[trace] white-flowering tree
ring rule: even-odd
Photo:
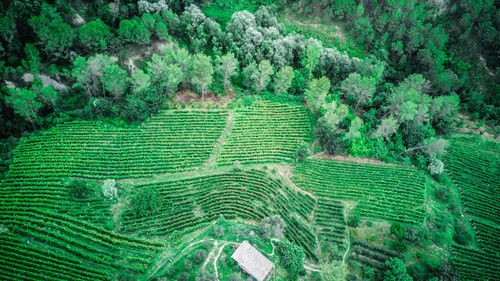
[[[117,190],[116,181],[113,179],[109,179],[105,180],[102,186],[102,189],[104,197],[108,199],[115,199],[119,196],[117,194]]]

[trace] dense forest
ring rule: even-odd
[[[190,1],[159,1],[155,3],[144,1],[87,2],[45,1],[2,1],[0,71],[2,78],[2,141],[3,160],[8,162],[8,152],[21,135],[70,120],[108,117],[133,122],[141,121],[157,111],[176,90],[190,89],[202,95],[209,93],[220,95],[236,92],[249,96],[271,94],[282,100],[299,100],[305,98],[319,118],[316,134],[324,147],[332,154],[347,152],[355,156],[367,156],[389,161],[405,161],[410,158],[420,167],[429,167],[435,175],[442,165],[440,155],[444,143],[439,141],[439,136],[453,131],[455,115],[460,111],[468,112],[474,118],[493,125],[497,124],[499,113],[498,62],[499,55],[498,13],[493,1],[462,1],[455,3],[443,1],[301,1],[297,3],[282,1],[270,6],[260,6],[261,2],[217,1],[209,4]],[[290,30],[276,19],[276,14],[280,8],[307,14],[319,10],[342,24],[357,48],[356,56],[323,45],[321,41]],[[208,18],[199,7],[221,8],[218,17]],[[151,49],[159,42],[170,42],[156,54]],[[231,15],[223,14],[238,6],[254,12],[236,11]],[[131,56],[140,54],[139,68],[131,63]]]
[[[462,259],[451,260],[449,252],[466,254],[463,247],[483,243],[473,219],[464,218],[463,211],[489,220],[484,233],[497,233],[498,207],[486,215],[475,209],[482,197],[467,190],[474,182],[462,174],[462,161],[469,162],[468,149],[479,154],[480,176],[491,180],[478,184],[498,195],[498,153],[500,106],[500,13],[498,1],[400,0],[247,1],[231,0],[200,1],[188,0],[101,0],[79,1],[51,0],[5,0],[0,3],[0,179],[14,178],[20,167],[13,164],[15,153],[24,153],[30,140],[58,134],[66,124],[94,124],[100,122],[116,129],[109,138],[122,137],[120,149],[136,151],[125,143],[136,136],[123,132],[144,126],[136,135],[145,133],[161,138],[150,124],[156,122],[169,126],[192,124],[213,123],[204,133],[205,140],[188,144],[201,158],[175,151],[167,157],[182,158],[179,163],[169,164],[157,159],[158,164],[137,174],[127,170],[131,179],[158,172],[179,173],[189,171],[198,166],[208,167],[230,165],[246,181],[257,182],[261,174],[245,166],[293,160],[293,179],[314,194],[324,186],[332,185],[339,176],[330,171],[358,171],[356,166],[337,166],[309,159],[311,155],[354,157],[405,168],[390,170],[366,169],[368,176],[385,184],[377,175],[389,172],[398,181],[411,180],[419,183],[398,192],[408,195],[416,206],[406,214],[389,211],[374,215],[390,222],[390,235],[394,239],[389,251],[354,239],[346,252],[392,257],[377,274],[365,268],[353,271],[367,280],[459,280],[456,267]],[[324,273],[307,275],[301,265],[294,268],[295,259],[322,260],[306,240],[306,228],[297,223],[315,212],[301,205],[293,206],[301,219],[269,217],[293,229],[298,238],[279,242],[278,251],[291,279],[306,275],[308,280],[341,280]],[[241,133],[250,123],[239,122],[226,134],[234,116],[224,111],[245,107],[239,114],[265,127],[275,125],[276,130],[288,136],[272,139],[285,153],[268,152],[265,146],[244,147],[256,140]],[[332,210],[351,227],[358,228],[360,218],[373,215],[368,209],[377,210],[377,203],[363,201],[354,216],[347,216],[338,200],[356,200],[348,195],[323,195],[315,204]],[[154,203],[161,192],[148,189],[134,197],[131,204],[148,206],[127,215],[125,221],[159,212],[161,203]],[[216,112],[204,115],[157,117],[164,110],[198,107]],[[287,192],[292,202],[308,202],[307,196],[287,190],[287,183],[270,181],[262,184],[266,188],[278,186]],[[201,192],[217,185],[217,176],[204,174],[206,182],[193,179],[186,180]],[[486,140],[476,147],[460,134],[469,126]],[[204,142],[228,141],[212,160]],[[72,197],[88,197],[88,185],[73,182]],[[479,247],[488,254],[489,264],[499,259],[497,248]],[[258,115],[289,119],[289,126],[281,127],[273,117],[261,124]],[[383,201],[359,180],[360,192]],[[439,261],[425,257],[421,250],[432,249],[433,254],[440,253]],[[89,129],[82,125],[82,131],[91,130],[99,138],[107,135],[96,126]],[[423,211],[421,197],[432,198],[433,206]],[[266,203],[272,211],[288,204],[278,201]],[[321,182],[312,175],[313,170],[332,180]],[[159,228],[150,231],[157,237],[176,230],[163,231]],[[161,186],[182,186],[170,179]],[[242,149],[252,150],[246,156],[236,155]],[[218,222],[228,228],[230,223],[219,217]],[[189,126],[182,133],[196,135]],[[81,147],[94,145],[90,137]],[[266,248],[275,244],[258,240]],[[327,260],[344,260],[332,254]],[[403,206],[390,204],[390,208],[401,210]],[[467,188],[450,187],[458,182]],[[460,271],[463,281],[471,277]],[[137,231],[131,222],[128,231]],[[233,174],[223,174],[237,182]],[[102,165],[98,160],[86,164]],[[93,155],[82,157],[86,162]],[[217,102],[205,104],[206,99]],[[79,177],[75,171],[70,176]]]

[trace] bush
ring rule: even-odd
[[[243,281],[243,279],[239,273],[231,273],[228,278],[227,280],[230,281]]]
[[[358,227],[360,222],[360,220],[359,216],[355,215],[351,216],[350,216],[348,220],[348,225],[351,227]]]
[[[304,274],[305,270],[303,266],[304,264],[305,254],[303,248],[297,245],[287,241],[279,241],[277,247],[277,252],[280,258],[281,263],[283,267],[287,269],[288,273],[294,278],[299,274]]]
[[[390,227],[391,234],[393,234],[399,239],[403,238],[405,233],[404,229],[403,228],[400,223],[396,222],[395,222],[391,224],[391,229]]]
[[[296,150],[295,157],[297,161],[297,162],[301,162],[305,159],[311,154],[309,146],[306,142],[302,142],[297,148]]]
[[[196,277],[195,281],[216,281],[217,279],[215,275],[208,272],[207,270],[203,269]]]
[[[159,197],[158,192],[155,188],[151,186],[147,186],[139,190],[137,194],[131,199],[132,213],[137,217],[141,217],[153,214],[155,212],[159,209],[161,205],[161,201]]]
[[[94,184],[90,182],[82,180],[73,180],[67,184],[69,191],[69,197],[72,199],[82,199],[90,197],[94,192],[94,188],[95,188]]]
[[[198,264],[202,263],[207,257],[207,251],[205,250],[200,249],[194,252],[193,258],[195,263]]]
[[[223,226],[219,225],[214,225],[213,231],[213,235],[218,238],[222,237],[224,234],[225,230]]]
[[[109,179],[105,180],[102,187],[103,195],[108,199],[113,199],[117,198],[117,192],[116,181],[113,179]]]
[[[259,230],[262,234],[263,236],[267,238],[271,238],[273,236],[279,238],[283,237],[284,232],[285,228],[285,222],[279,215],[275,215],[273,216],[267,217],[261,220],[259,224]]]

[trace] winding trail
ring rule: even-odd
[[[220,246],[217,254],[214,259],[213,263],[215,275],[217,279],[218,281],[219,279],[217,266],[217,262],[225,246],[229,245],[231,244],[236,245],[239,243],[233,242],[226,242]]]

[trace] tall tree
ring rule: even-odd
[[[151,77],[150,75],[145,73],[144,71],[139,69],[132,74],[131,79],[132,91],[136,96],[141,93],[142,93],[150,87],[151,83]]]
[[[333,102],[327,103],[322,106],[325,113],[324,112],[323,116],[318,120],[323,123],[327,126],[330,131],[335,131],[338,127],[341,122],[347,117],[349,111],[347,106],[339,101],[331,101]]]
[[[107,90],[113,94],[115,99],[117,99],[124,94],[127,87],[127,74],[126,70],[122,69],[118,64],[114,63],[105,67],[104,74],[101,78],[101,80],[105,86],[106,90]]]
[[[359,105],[367,105],[372,98],[375,92],[376,88],[376,80],[371,77],[363,77],[357,73],[351,73],[341,84],[341,89],[344,96],[349,99],[353,99],[356,101],[355,108],[356,111]]]
[[[258,68],[258,72],[254,72],[252,76],[252,81],[253,79],[256,83],[256,92],[259,93],[266,88],[269,83],[271,79],[271,76],[274,72],[273,68],[269,61],[268,60],[264,60],[259,63]]]
[[[308,73],[308,79],[309,81],[312,77],[313,72],[318,64],[321,53],[321,46],[320,46],[316,44],[312,44],[307,47],[306,51],[306,55],[303,61],[303,66],[307,69]]]
[[[279,95],[282,93],[286,93],[292,84],[292,82],[295,76],[293,68],[289,66],[285,66],[278,71],[274,80],[276,94]]]
[[[217,64],[216,69],[219,74],[223,77],[223,81],[224,89],[226,89],[229,85],[230,87],[230,78],[236,74],[238,70],[239,64],[233,53],[228,53],[225,55],[217,58]]]
[[[41,107],[43,105],[36,100],[37,94],[30,90],[23,88],[19,89],[18,88],[14,89],[9,89],[9,96],[6,97],[6,101],[12,106],[16,114],[18,114],[27,120],[34,126],[38,118],[38,111]]]
[[[392,116],[390,116],[390,117],[382,119],[380,124],[377,128],[376,132],[374,133],[373,137],[382,137],[386,139],[387,141],[397,130],[399,125],[398,124],[397,120]]]
[[[307,102],[312,108],[316,112],[320,110],[330,89],[331,85],[330,80],[324,76],[319,79],[313,79],[310,84],[308,88],[305,92],[305,97]]]
[[[106,50],[108,42],[111,39],[112,35],[109,27],[99,19],[97,19],[86,24],[80,27],[78,32],[79,40],[87,49],[91,51],[95,50],[99,51],[100,50]]]
[[[205,55],[200,53],[195,55],[192,60],[192,68],[191,75],[192,73],[191,82],[196,85],[202,95],[202,99],[204,100],[204,96],[206,92],[208,87],[211,85],[214,71],[209,57]]]
[[[89,98],[95,94],[95,89],[92,83],[92,76],[89,67],[87,63],[87,59],[84,57],[78,56],[73,63],[73,67],[71,72],[71,76],[76,80],[77,84],[81,85],[85,90],[86,93]]]

